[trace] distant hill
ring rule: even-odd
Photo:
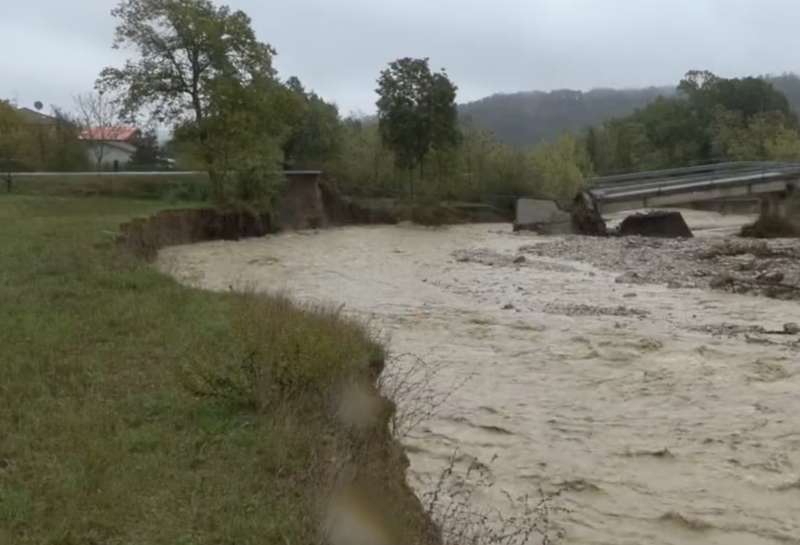
[[[660,96],[673,96],[677,88],[666,86],[620,90],[600,88],[586,92],[570,90],[560,90],[549,92],[534,91],[509,94],[498,94],[473,102],[461,105],[459,109],[462,120],[477,127],[492,131],[503,142],[517,146],[527,146],[551,140],[568,131],[577,132],[614,118],[626,116],[645,106]],[[800,77],[792,73],[767,79],[786,95],[795,111],[800,112]]]
[[[517,146],[530,145],[553,139],[567,131],[578,131],[616,117],[625,116],[655,100],[660,95],[668,96],[675,93],[675,89],[670,87],[653,87],[645,89],[631,90],[595,89],[587,92],[568,90],[545,92],[536,91],[511,94],[497,94],[478,101],[460,106],[460,117],[466,122],[491,131],[503,142]]]
[[[794,111],[800,115],[800,77],[797,75],[792,73],[788,73],[780,76],[766,76],[764,78],[771,82],[775,87],[777,89],[785,94]]]

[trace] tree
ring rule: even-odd
[[[243,192],[230,186],[232,181],[251,186],[253,175],[265,176],[257,185],[268,186],[280,162],[279,142],[287,132],[285,110],[274,106],[286,106],[287,91],[277,80],[272,64],[275,49],[256,38],[249,18],[243,11],[233,11],[227,6],[216,7],[210,0],[124,0],[111,12],[119,21],[113,47],[129,46],[136,51],[136,58],[130,60],[121,68],[108,67],[100,73],[98,87],[120,93],[120,103],[123,115],[134,116],[145,111],[158,121],[179,125],[181,138],[190,138],[211,179],[213,196],[218,201],[225,201]]]
[[[138,135],[134,144],[136,148],[131,157],[130,164],[135,167],[153,168],[157,166],[160,160],[160,152],[157,135],[154,129],[150,129]]]
[[[410,176],[415,168],[419,168],[420,177],[424,177],[425,159],[432,149],[442,151],[458,143],[457,112],[455,101],[457,89],[444,71],[435,74],[431,73],[428,59],[403,58],[393,62],[382,72],[378,81],[378,110],[379,128],[383,143],[394,152],[398,166],[408,170]],[[411,190],[412,198],[414,193],[413,184]]]
[[[776,157],[794,157],[796,152],[794,138],[798,130],[798,121],[786,97],[769,82],[758,78],[725,79],[706,71],[690,71],[678,86],[680,93],[677,97],[657,99],[647,106],[627,117],[607,122],[601,129],[591,133],[586,143],[598,172],[607,173],[675,167],[712,161],[741,160],[764,160]]]
[[[538,191],[540,195],[555,199],[566,205],[572,202],[583,186],[586,176],[591,175],[591,161],[585,148],[572,136],[564,135],[557,142],[544,144],[533,151],[530,158],[534,172],[539,179]]]
[[[84,143],[80,140],[81,129],[80,125],[71,115],[54,106],[51,111],[54,122],[50,132],[50,143],[48,147],[50,152],[45,163],[45,169],[52,171],[83,171],[89,169],[90,162]]]
[[[307,92],[298,78],[292,77],[286,82],[286,86],[293,94],[297,101],[296,112],[298,118],[291,123],[292,129],[283,146],[286,163],[293,168],[320,168],[326,163],[334,159],[339,152],[343,135],[343,128],[339,116],[338,108],[334,104],[330,104],[313,92]]]
[[[6,185],[6,190],[10,192],[12,183],[11,172],[19,170],[24,161],[26,153],[24,141],[23,123],[14,108],[7,102],[0,100],[0,172]]]
[[[89,142],[90,151],[95,163],[96,170],[102,170],[104,158],[109,147],[107,143],[111,138],[116,126],[117,111],[113,103],[107,99],[104,93],[87,93],[76,96],[74,100],[77,114],[77,122],[81,129],[83,139]]]

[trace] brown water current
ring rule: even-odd
[[[777,331],[787,322],[800,322],[800,303],[660,285],[624,285],[615,281],[624,271],[601,270],[568,252],[556,259],[531,255],[520,261],[521,248],[554,240],[534,235],[517,235],[504,225],[459,226],[439,230],[402,225],[292,233],[238,242],[215,242],[162,250],[158,265],[188,284],[218,290],[245,288],[267,291],[286,291],[298,300],[332,302],[365,319],[388,337],[392,353],[412,353],[443,369],[430,386],[444,393],[461,383],[438,413],[405,439],[411,461],[410,480],[420,493],[430,487],[455,450],[487,463],[497,485],[476,497],[487,504],[502,505],[502,489],[514,496],[563,488],[561,522],[567,532],[567,544],[800,544],[800,344],[796,335],[749,335],[754,326]],[[711,215],[691,217],[709,238],[725,236],[730,222]]]

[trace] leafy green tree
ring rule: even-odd
[[[52,114],[54,121],[49,134],[48,156],[44,167],[50,171],[83,171],[89,169],[90,163],[84,144],[80,139],[80,126],[72,116],[54,106]]]
[[[31,123],[10,104],[0,99],[0,171],[70,171],[83,170],[88,167],[88,157],[79,137],[79,127],[66,113],[54,108],[51,123]]]
[[[5,173],[17,170],[27,170],[32,158],[30,142],[25,130],[24,122],[14,108],[7,102],[0,100],[0,173]]]
[[[557,142],[544,144],[535,149],[531,154],[531,162],[533,170],[539,180],[538,186],[534,191],[541,196],[553,198],[564,204],[568,204],[572,202],[583,186],[587,176],[591,174],[591,161],[585,147],[576,139],[569,135],[564,135]]]
[[[434,74],[430,70],[428,59],[403,58],[393,62],[382,72],[378,81],[378,112],[379,128],[383,143],[394,152],[397,165],[408,172],[411,181],[414,168],[419,168],[420,178],[424,178],[424,169],[426,157],[432,150],[443,151],[454,146],[458,142],[457,111],[455,101],[457,89],[444,71]],[[414,190],[412,182],[411,193],[413,198]]]
[[[398,182],[392,152],[384,147],[376,123],[350,118],[342,123],[339,151],[335,158],[326,165],[326,169],[337,182],[342,191],[349,194],[368,197],[393,196],[398,192]]]
[[[342,135],[342,125],[337,107],[333,104],[329,104],[315,93],[306,91],[298,78],[292,77],[287,81],[286,86],[294,95],[298,103],[295,109],[298,117],[292,124],[292,129],[283,146],[286,163],[293,168],[321,168],[325,163],[334,159],[340,150]]]
[[[778,156],[791,156],[793,134],[797,132],[798,122],[786,97],[769,82],[759,78],[727,79],[721,78],[708,71],[690,71],[678,86],[680,94],[672,98],[659,98],[644,108],[625,118],[610,121],[587,137],[586,144],[597,170],[602,173],[609,173],[675,167],[712,161],[739,160],[763,160]]]
[[[132,155],[129,165],[134,168],[156,168],[161,160],[160,151],[157,134],[154,129],[150,129],[140,134],[136,139],[134,143],[136,149]]]
[[[746,119],[741,112],[733,112],[720,108],[717,112],[713,126],[715,151],[727,159],[741,161],[797,160],[800,155],[800,133],[781,112],[768,112]]]
[[[274,49],[256,38],[249,18],[243,11],[233,11],[227,6],[216,7],[210,0],[124,0],[111,12],[119,21],[114,44],[116,48],[131,47],[137,54],[121,68],[108,67],[100,73],[98,88],[120,93],[121,114],[130,117],[145,111],[159,121],[177,124],[181,138],[191,138],[194,148],[211,176],[213,197],[220,202],[251,195],[253,187],[269,187],[274,183],[281,158],[280,143],[288,132],[286,106],[289,93],[277,80],[272,64]]]

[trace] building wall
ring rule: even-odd
[[[133,152],[123,150],[117,147],[106,145],[103,150],[102,167],[105,169],[113,169],[116,160],[120,169],[126,165],[132,158]],[[87,146],[87,152],[89,160],[92,166],[96,165],[97,161],[97,156],[94,151],[100,146],[94,143]]]

